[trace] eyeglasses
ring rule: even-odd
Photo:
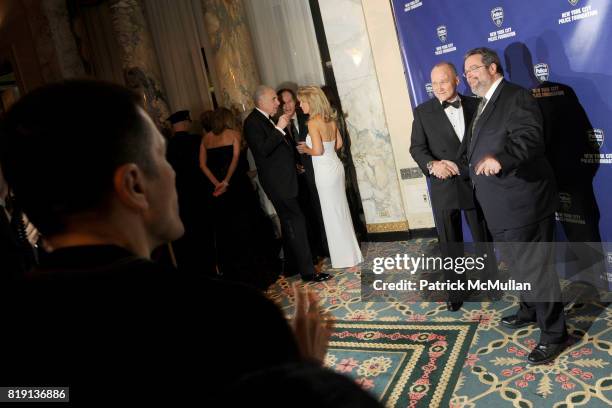
[[[463,75],[463,77],[467,78],[468,74],[469,74],[477,70],[482,67],[483,67],[487,66],[483,64],[483,65],[472,67],[464,72],[462,75]]]

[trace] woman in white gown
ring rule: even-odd
[[[336,115],[320,87],[310,86],[298,88],[298,99],[303,112],[310,115],[308,122],[308,135],[305,141],[298,144],[298,152],[311,155],[316,185],[320,201],[325,230],[328,243],[331,261],[333,268],[345,268],[354,266],[362,262],[363,258],[355,235],[345,190],[345,176],[343,164],[335,152],[342,147],[342,140],[335,121]]]

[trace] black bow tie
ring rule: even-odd
[[[460,108],[461,104],[461,103],[460,99],[458,99],[453,102],[443,101],[442,104],[443,109],[445,109],[450,106],[457,109]]]

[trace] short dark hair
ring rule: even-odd
[[[0,162],[3,167],[5,177],[28,217],[43,234],[50,235],[63,231],[67,217],[87,211],[105,209],[113,187],[113,177],[116,169],[122,164],[133,163],[139,165],[146,174],[155,174],[155,168],[152,162],[152,138],[139,108],[139,98],[131,91],[118,85],[95,80],[69,80],[44,86],[29,93],[12,106],[0,124]]]
[[[480,48],[475,48],[467,52],[464,57],[464,62],[469,57],[473,55],[481,55],[483,63],[487,67],[494,63],[496,64],[496,72],[504,76],[503,68],[501,64],[500,59],[497,53],[493,50],[489,48],[485,47],[478,47]]]
[[[292,98],[296,103],[297,101],[297,97],[296,92],[291,89],[287,88],[283,88],[277,91],[277,96],[282,105],[283,103],[282,99],[282,95],[284,92],[288,92],[291,94]]]

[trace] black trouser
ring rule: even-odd
[[[520,308],[518,312],[519,319],[536,321],[541,331],[540,341],[547,343],[562,343],[567,337],[566,323],[561,300],[559,283],[554,266],[554,255],[552,242],[554,238],[554,219],[552,215],[532,224],[514,229],[491,231],[496,242],[509,243],[504,245],[505,254],[510,264],[511,276],[518,282],[527,282],[531,284],[532,289],[521,294]]]
[[[298,199],[305,218],[308,221],[306,227],[313,260],[317,257],[329,257],[329,253],[322,213],[317,190],[313,180],[311,180],[305,173],[298,176],[299,184],[299,195]]]
[[[461,212],[464,212],[475,244],[476,254],[477,257],[485,257],[485,267],[484,278],[493,280],[497,279],[498,275],[497,263],[493,248],[491,235],[488,230],[484,217],[480,208],[472,209],[449,209],[435,210],[434,215],[440,248],[442,256],[456,259],[460,257],[465,257],[463,238],[462,221]],[[446,280],[462,282],[467,289],[467,283],[466,272],[459,274],[452,270],[444,270],[444,276]],[[467,292],[453,291],[449,291],[448,296],[449,300],[455,302],[463,301]]]
[[[314,275],[314,267],[307,235],[304,217],[299,205],[297,197],[294,198],[272,199],[272,203],[280,220],[284,252],[290,268],[299,273],[303,277],[308,277]]]

